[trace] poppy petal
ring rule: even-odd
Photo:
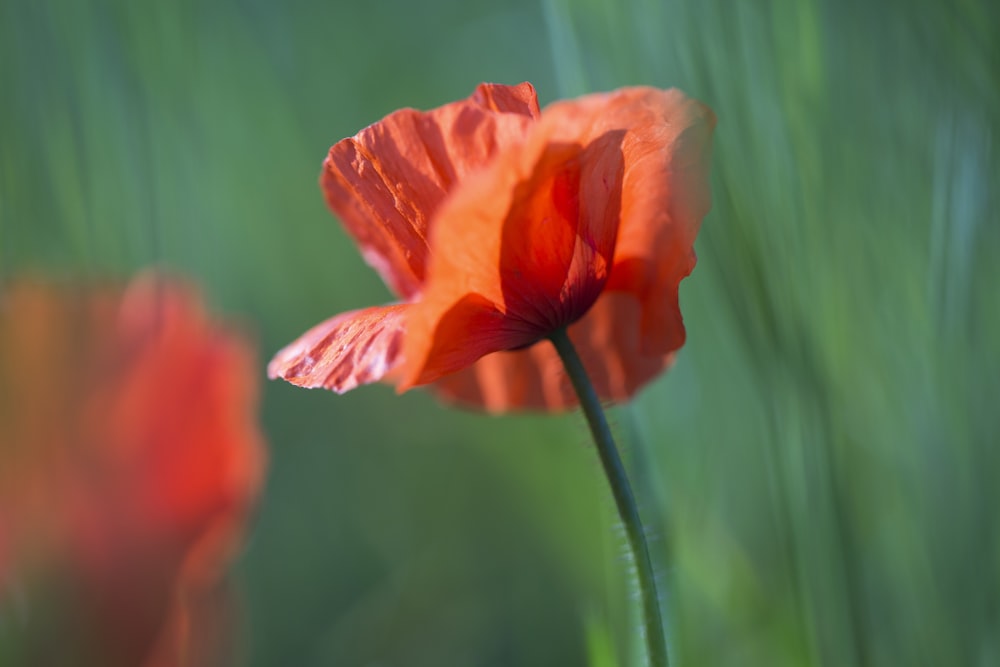
[[[291,344],[278,352],[268,365],[269,379],[281,378],[293,384],[309,388],[323,387],[341,394],[360,385],[377,382],[391,372],[398,363],[403,333],[403,320],[407,305],[399,304],[352,311],[338,315],[312,328]]]
[[[551,114],[548,108],[522,145],[513,145],[499,154],[487,169],[467,179],[443,204],[435,220],[431,243],[433,252],[424,293],[408,316],[404,373],[400,390],[432,381],[469,363],[471,354],[457,355],[458,348],[480,355],[523,346],[579,319],[594,302],[607,280],[617,232],[623,169],[621,145],[625,132],[602,124],[603,105],[596,96],[577,105],[561,104]],[[443,318],[468,305],[470,298],[495,314],[493,318],[469,317],[482,328],[440,327]]]
[[[528,349],[490,354],[466,369],[440,379],[433,384],[434,391],[445,400],[494,413],[524,410],[562,411],[574,408],[578,400],[554,348],[548,341],[540,341]],[[570,327],[568,331],[600,398],[609,401],[624,401],[673,363],[675,354],[647,355],[640,350],[640,332],[641,304],[633,294],[606,291],[582,319]]]
[[[511,86],[501,84],[483,83],[478,86],[470,98],[470,100],[475,102],[485,109],[500,113],[511,113],[536,118],[540,117],[540,111],[536,92],[531,84],[526,81],[520,84]]]
[[[702,220],[710,208],[709,164],[715,116],[709,108],[676,90],[663,91],[650,88],[622,89],[617,98],[615,114],[626,120],[631,128],[623,146],[625,165],[622,199],[622,215],[613,268],[606,289],[632,292],[638,297],[642,306],[641,329],[641,348],[644,355],[662,355],[679,348],[684,343],[685,333],[678,302],[678,283],[692,271],[696,261],[693,244]]]
[[[494,414],[518,410],[542,409],[554,411],[572,406],[575,398],[559,359],[549,342],[540,341],[525,349],[492,353],[481,358],[472,365],[459,371],[441,378],[430,386],[442,400],[467,407],[482,409]]]
[[[427,238],[429,222],[448,192],[467,175],[484,167],[501,146],[520,140],[539,112],[535,91],[528,82],[516,86],[481,84],[471,97],[424,113],[410,108],[397,111],[353,136],[334,144],[325,160],[320,180],[328,204],[357,243],[366,260],[401,299],[410,300],[420,293],[426,273],[428,254]]]

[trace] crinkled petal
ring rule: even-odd
[[[605,124],[603,96],[592,96],[577,103],[548,108],[523,143],[502,151],[487,169],[467,179],[448,197],[437,215],[432,236],[432,258],[424,293],[408,315],[402,390],[457,371],[483,355],[526,345],[580,318],[598,297],[607,279],[617,234],[623,166],[621,144],[625,130]],[[481,306],[482,314],[465,318],[476,325],[464,329],[442,325],[457,309],[464,310],[472,303]]]
[[[489,354],[469,367],[438,380],[432,387],[445,400],[495,413],[526,410],[562,411],[576,407],[578,401],[555,349],[549,341],[540,341],[527,349]],[[672,364],[675,353],[647,355],[640,348],[640,331],[641,305],[634,295],[617,292],[604,292],[584,318],[569,328],[568,331],[601,400],[623,402]]]
[[[515,86],[482,83],[469,98],[426,112],[403,108],[331,147],[319,179],[329,205],[358,244],[366,260],[398,296],[407,301],[419,294],[426,274],[428,254],[427,239],[429,223],[438,207],[457,182],[485,166],[500,147],[521,141],[527,128],[539,114],[535,91],[528,82]]]
[[[399,362],[402,345],[404,315],[409,306],[404,303],[352,311],[338,315],[312,328],[294,342],[277,353],[268,366],[269,379],[281,378],[293,384],[309,388],[324,388],[343,393],[358,386],[379,381],[392,371]]]
[[[520,84],[512,86],[500,84],[484,83],[479,85],[469,99],[487,110],[499,113],[507,113],[516,114],[533,118],[539,118],[540,112],[536,92],[531,84],[526,81]]]

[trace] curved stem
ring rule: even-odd
[[[620,518],[624,524],[636,567],[643,608],[645,637],[650,667],[667,667],[668,659],[654,574],[643,527],[640,519],[636,502],[598,397],[582,363],[565,330],[560,329],[549,336],[561,359],[578,397],[592,434],[607,478],[610,484]]]

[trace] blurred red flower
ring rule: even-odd
[[[669,365],[686,337],[678,304],[678,284],[694,267],[693,241],[709,205],[708,164],[714,116],[708,108],[676,91],[636,87],[554,103],[540,113],[534,89],[525,82],[517,86],[482,84],[470,98],[427,112],[402,109],[332,147],[320,178],[328,203],[357,242],[364,256],[404,303],[343,313],[317,326],[275,356],[268,373],[305,387],[325,387],[340,393],[383,378],[396,382],[399,391],[431,382],[442,396],[495,411],[523,408],[562,409],[577,404],[553,347],[534,343],[566,326],[602,399],[624,400]]]
[[[265,453],[255,415],[258,388],[253,350],[242,338],[213,324],[191,286],[148,273],[124,289],[22,280],[0,291],[0,611],[22,635],[19,657],[29,664],[169,665],[223,665],[229,612],[222,574],[238,545],[261,485]]]

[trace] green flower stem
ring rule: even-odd
[[[598,397],[577,352],[564,329],[560,329],[549,336],[559,355],[576,392],[596,445],[607,478],[610,484],[620,518],[624,524],[636,567],[643,607],[644,627],[650,667],[668,667],[668,657],[653,569],[643,527],[640,519],[636,502]]]

